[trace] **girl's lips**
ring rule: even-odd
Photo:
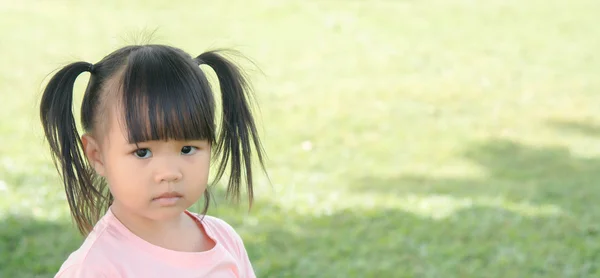
[[[152,201],[157,203],[161,206],[172,206],[176,205],[178,201],[182,198],[182,194],[181,194],[177,192],[166,192],[154,198],[153,199]]]
[[[182,197],[182,194],[181,194],[177,192],[166,192],[152,199],[155,199],[153,200],[164,198],[173,198]]]
[[[177,204],[177,202],[182,198],[180,197],[160,197],[162,198],[157,198],[152,201],[162,206],[173,206]]]

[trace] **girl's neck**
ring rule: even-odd
[[[135,235],[140,238],[151,244],[172,250],[189,252],[196,251],[205,251],[211,248],[212,244],[210,239],[191,217],[184,212],[174,218],[157,221],[145,217],[131,212],[121,206],[117,202],[111,206],[111,211],[120,222]]]
[[[174,218],[164,219],[159,221],[148,218],[130,211],[117,203],[114,203],[111,207],[112,212],[123,225],[137,235],[140,234],[162,234],[183,229],[185,225],[184,224],[190,223],[185,221],[185,218],[190,218],[184,213],[183,213]]]

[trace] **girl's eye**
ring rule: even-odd
[[[185,155],[189,155],[195,153],[195,152],[197,149],[196,147],[190,146],[185,146],[181,149],[181,153]]]
[[[148,149],[139,149],[135,151],[134,150],[134,155],[139,158],[149,158],[151,155],[151,151]]]

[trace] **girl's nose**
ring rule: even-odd
[[[176,182],[182,179],[182,173],[180,172],[166,172],[157,176],[157,183],[170,182]]]
[[[175,162],[166,162],[162,164],[158,167],[158,168],[155,175],[155,183],[172,182],[176,182],[181,180],[183,176],[183,174]]]

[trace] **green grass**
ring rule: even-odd
[[[600,210],[596,204],[600,194],[597,183],[600,177],[600,77],[600,39],[597,20],[600,2],[593,0],[470,1],[466,0],[390,1],[178,1],[128,1],[128,5],[109,1],[28,1],[0,1],[0,109],[0,277],[52,277],[68,254],[82,242],[69,219],[64,195],[42,136],[37,111],[41,89],[49,73],[68,62],[79,60],[94,62],[116,48],[132,41],[136,34],[157,28],[153,42],[172,44],[196,55],[212,47],[234,47],[253,59],[263,72],[251,71],[261,109],[260,120],[272,183],[259,176],[256,207],[250,212],[220,200],[210,212],[230,222],[243,237],[258,277],[600,277]],[[79,100],[88,77],[85,73],[77,82]]]

